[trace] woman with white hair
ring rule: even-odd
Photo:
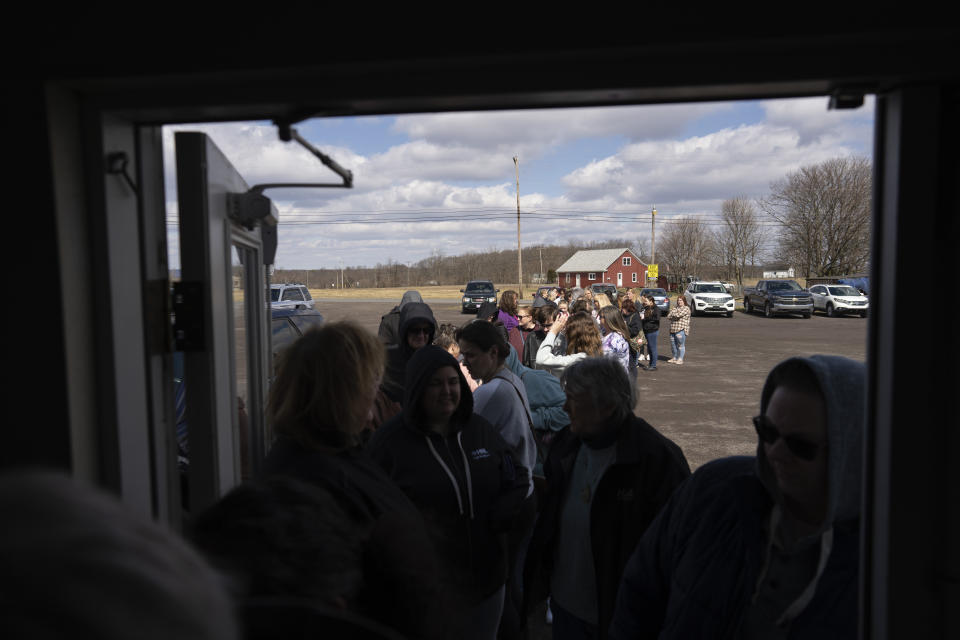
[[[675,489],[691,472],[681,449],[632,412],[635,390],[623,366],[615,358],[591,357],[572,364],[564,370],[563,381],[567,395],[566,410],[570,418],[570,429],[555,442],[544,466],[547,487],[525,566],[526,611],[550,595],[554,638],[605,638],[612,616],[621,574],[634,546]],[[611,532],[603,537],[594,537],[591,532]]]

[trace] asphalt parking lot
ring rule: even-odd
[[[681,446],[693,470],[709,460],[729,455],[754,453],[756,439],[750,418],[758,412],[760,391],[767,372],[778,362],[793,355],[836,354],[864,361],[866,356],[867,320],[856,317],[828,318],[819,314],[805,320],[799,316],[766,318],[759,314],[749,315],[738,310],[731,319],[721,315],[692,318],[684,365],[678,366],[666,362],[671,356],[667,321],[662,321],[658,342],[660,361],[656,372],[639,371],[636,413]],[[328,321],[351,318],[376,333],[382,315],[388,312],[398,300],[318,300],[317,307]],[[438,321],[460,325],[472,319],[471,315],[461,313],[457,300],[437,301],[428,301]]]

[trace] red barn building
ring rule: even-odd
[[[617,287],[629,288],[646,286],[647,266],[631,250],[624,248],[616,249],[588,250],[579,251],[556,270],[558,275],[558,285],[565,288],[578,287],[586,287],[595,283],[612,284]]]

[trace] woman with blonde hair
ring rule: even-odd
[[[416,513],[415,507],[377,464],[368,458],[360,448],[385,366],[385,348],[375,335],[350,320],[326,324],[309,331],[284,351],[279,361],[277,376],[270,390],[267,413],[276,437],[263,466],[265,476],[288,476],[326,488],[350,514],[362,522],[371,524],[386,512]]]
[[[602,337],[598,327],[588,312],[579,312],[569,316],[562,314],[555,319],[538,350],[536,360],[538,367],[548,370],[556,377],[561,377],[564,369],[571,364],[586,357],[602,355]],[[554,355],[553,347],[561,331],[564,331],[567,339],[566,355]]]
[[[605,307],[614,305],[613,304],[606,293],[599,293],[594,296],[594,305],[595,309],[599,312]]]

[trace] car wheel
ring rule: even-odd
[[[733,317],[733,313],[732,311],[728,311],[726,314],[727,319],[728,318],[732,318]]]
[[[826,315],[832,318],[837,316],[836,312],[832,304],[828,303],[826,306]]]
[[[865,310],[864,312],[860,312],[860,314],[859,314],[861,318],[867,318],[867,313]]]
[[[748,314],[752,313],[752,309],[749,300],[746,298],[744,298],[743,307],[744,305],[744,312]]]
[[[774,314],[771,306],[768,302],[764,306],[764,315],[768,318],[773,318]]]
[[[804,319],[808,319],[812,317],[812,312],[807,312],[802,314]]]

